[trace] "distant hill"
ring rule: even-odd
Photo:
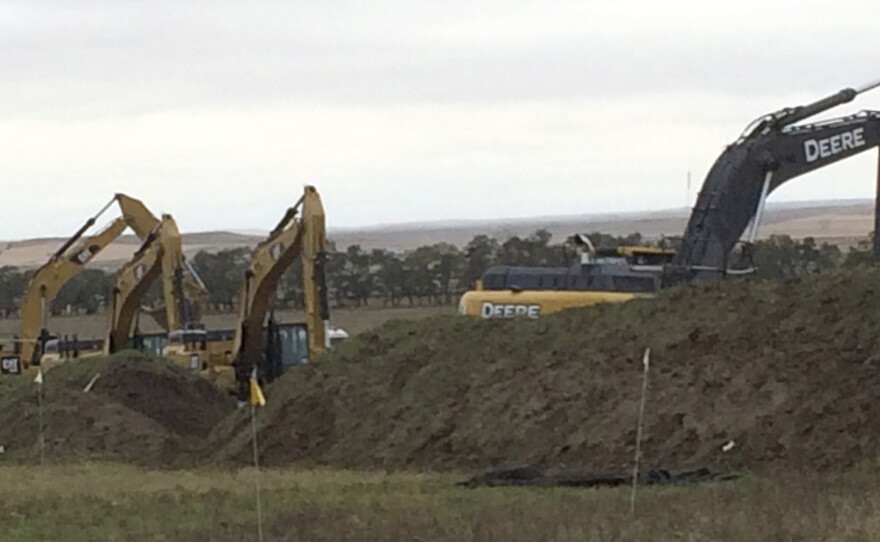
[[[445,242],[462,246],[477,234],[486,234],[502,239],[515,235],[524,236],[542,228],[550,231],[557,240],[577,232],[599,231],[614,235],[625,235],[637,232],[650,239],[681,234],[691,210],[680,208],[648,212],[558,216],[485,220],[443,221],[382,225],[355,229],[343,228],[331,229],[328,234],[340,249],[356,243],[367,249],[380,248],[403,251],[427,244]],[[866,237],[873,228],[874,203],[871,199],[835,201],[769,204],[760,231],[762,238],[774,234],[787,234],[795,238],[811,236],[823,241],[846,246]],[[0,242],[0,266],[34,267],[44,263],[63,242],[64,238],[40,238],[20,241]],[[202,250],[214,252],[226,249],[255,245],[265,237],[256,230],[246,230],[238,233],[221,231],[183,234],[184,250],[190,256]],[[127,234],[109,246],[94,259],[94,266],[115,268],[128,259],[138,246],[137,238]]]
[[[483,233],[502,239],[515,235],[525,236],[540,228],[547,229],[557,240],[578,232],[601,232],[616,235],[625,235],[637,232],[650,239],[682,235],[691,209],[680,208],[648,212],[540,217],[535,218],[416,223],[412,224],[395,224],[356,229],[342,229],[331,232],[339,247],[357,243],[367,248],[377,247],[404,250],[421,245],[443,241],[464,246],[474,235]],[[825,241],[846,245],[866,237],[873,228],[874,204],[872,200],[845,200],[839,201],[784,203],[772,203],[768,205],[759,233],[763,238],[773,234],[787,234],[796,238],[811,236]]]
[[[36,267],[43,263],[64,243],[65,238],[45,238],[7,242],[0,242],[0,266],[7,265],[22,267]],[[185,252],[189,257],[202,250],[214,252],[237,247],[247,247],[256,245],[264,237],[226,232],[198,232],[181,235]],[[139,245],[139,240],[133,235],[123,235],[97,255],[92,264],[99,267],[115,267],[128,260]]]

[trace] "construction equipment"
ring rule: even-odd
[[[586,235],[578,234],[571,239],[580,250],[580,259],[568,268],[494,266],[488,269],[473,289],[461,296],[458,313],[486,318],[535,317],[570,308],[628,301],[635,298],[652,296],[661,286],[660,276],[664,265],[671,261],[675,251],[666,248],[626,246],[607,249],[596,249]]]
[[[206,296],[204,286],[195,271],[188,265],[183,253],[180,234],[175,221],[170,215],[164,214],[161,220],[150,233],[128,263],[118,271],[112,295],[109,314],[109,330],[105,347],[106,354],[135,346],[130,339],[133,322],[141,307],[142,298],[156,279],[161,275],[164,304],[164,317],[158,320],[165,325],[168,336],[177,339],[168,343],[163,352],[167,357],[184,356],[190,365],[195,354],[197,366],[202,367],[205,349],[204,330],[199,328],[199,319]],[[135,344],[139,340],[135,332]],[[188,290],[185,284],[192,285]]]
[[[839,105],[851,102],[856,96],[880,86],[880,80],[856,89],[849,88],[805,106],[784,109],[761,117],[751,124],[737,141],[726,148],[709,171],[687,225],[678,252],[664,278],[664,284],[670,284],[690,280],[714,280],[728,272],[728,257],[751,221],[746,240],[746,254],[754,242],[762,217],[767,196],[788,180],[866,151],[880,145],[880,111],[865,111],[851,116],[807,124],[799,123]]]
[[[326,350],[329,312],[324,274],[325,216],[322,202],[315,187],[306,186],[303,195],[295,205],[287,210],[280,222],[252,252],[238,296],[239,315],[232,346],[231,362],[240,399],[247,396],[248,380],[255,368],[261,380],[270,381],[279,375],[288,365],[301,362],[303,353],[310,359],[314,359]],[[298,257],[301,261],[306,320],[305,325],[281,327],[270,317],[267,323],[271,303],[281,277]]]
[[[21,303],[19,340],[12,355],[4,355],[4,365],[9,369],[17,359],[19,366],[6,372],[22,372],[32,365],[39,365],[51,337],[47,329],[49,304],[63,285],[110,243],[122,234],[126,227],[130,227],[140,239],[145,239],[159,221],[144,205],[141,201],[122,194],[118,194],[92,217],[52,255],[48,262],[38,269],[29,283]],[[123,213],[97,234],[83,238],[86,233],[115,201]]]
[[[255,367],[262,381],[273,380],[288,367],[314,359],[324,351],[348,337],[344,330],[329,328],[327,297],[323,268],[325,237],[325,216],[320,198],[314,187],[307,186],[301,199],[288,210],[266,239],[253,250],[238,294],[239,314],[235,329],[207,330],[182,316],[181,301],[185,299],[198,306],[200,297],[193,300],[181,286],[181,276],[198,279],[181,254],[179,235],[172,219],[167,214],[126,266],[118,272],[111,317],[111,330],[107,341],[109,353],[130,346],[166,357],[201,373],[220,385],[241,393]],[[301,260],[306,323],[279,323],[275,321],[271,305],[281,277],[297,258]],[[132,322],[141,298],[149,286],[161,273],[167,321],[189,323],[162,333],[135,334],[133,342],[129,338]]]
[[[650,294],[659,288],[690,280],[713,280],[727,274],[750,273],[751,268],[733,270],[728,264],[728,257],[751,222],[743,251],[748,260],[761,221],[767,196],[784,182],[880,145],[880,112],[864,111],[855,115],[809,124],[797,124],[832,108],[852,101],[856,96],[880,86],[880,80],[856,89],[849,88],[805,106],[784,109],[761,117],[749,125],[741,137],[720,155],[708,174],[677,250],[643,247],[621,248],[611,257],[596,250],[584,235],[575,238],[585,249],[581,262],[569,268],[533,268],[496,266],[486,271],[476,289],[462,295],[460,313],[485,317],[534,316],[572,307],[624,301]],[[880,236],[876,236],[875,252],[880,257]],[[880,202],[879,198],[876,224],[880,227]]]

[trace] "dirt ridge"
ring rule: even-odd
[[[643,349],[653,349],[644,448],[646,466],[679,470],[704,466],[750,469],[840,469],[877,456],[880,449],[880,357],[880,271],[847,270],[775,283],[733,280],[710,286],[687,286],[663,292],[657,299],[566,312],[533,321],[484,321],[453,317],[393,322],[354,338],[318,364],[294,368],[267,390],[269,405],[260,412],[261,459],[266,465],[316,464],[342,467],[472,469],[508,464],[530,464],[549,469],[577,468],[594,471],[617,471],[628,466],[633,452]],[[250,452],[242,413],[223,422],[212,434],[212,446],[219,461],[246,461]]]
[[[201,464],[204,459],[204,439],[215,425],[235,410],[234,400],[204,379],[166,361],[135,352],[122,352],[105,358],[84,359],[64,364],[45,373],[42,398],[46,457],[51,461],[73,461],[83,459],[106,459],[153,467],[174,467]],[[34,462],[39,458],[39,430],[38,385],[28,377],[5,377],[18,379],[15,383],[6,382],[0,396],[0,444],[6,448],[5,456],[14,461]],[[83,391],[92,378],[96,378],[89,392]]]

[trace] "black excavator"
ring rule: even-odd
[[[742,135],[717,158],[704,183],[683,235],[674,250],[654,249],[660,259],[651,265],[633,259],[633,255],[650,249],[646,247],[627,247],[614,257],[598,257],[600,252],[590,246],[589,257],[566,268],[495,266],[486,271],[476,288],[462,296],[459,313],[488,317],[524,314],[533,316],[577,306],[586,306],[604,302],[624,301],[637,296],[649,295],[661,288],[688,281],[714,281],[725,275],[751,273],[751,254],[768,195],[786,181],[844,159],[880,146],[880,111],[865,111],[850,116],[811,123],[803,122],[837,106],[851,102],[859,95],[880,86],[880,80],[855,89],[847,88],[808,105],[788,108],[760,117],[750,124]],[[750,228],[740,254],[746,265],[735,268],[728,261],[750,223]],[[879,210],[875,221],[880,231]],[[874,252],[880,258],[879,243]]]
[[[851,102],[859,95],[880,86],[880,80],[855,89],[849,88],[808,105],[783,109],[756,119],[735,143],[729,145],[717,159],[707,175],[673,261],[664,272],[664,285],[693,280],[709,282],[729,273],[730,256],[745,231],[750,228],[742,251],[748,257],[760,224],[767,196],[784,183],[794,178],[871,149],[880,145],[880,111],[863,111],[855,115],[812,123],[803,122],[837,106]]]

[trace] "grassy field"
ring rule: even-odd
[[[455,478],[447,475],[362,473],[338,471],[262,471],[265,540],[274,541],[417,540],[430,541],[652,541],[675,540],[698,541],[851,541],[880,539],[880,477],[874,468],[840,477],[782,482],[753,479],[696,487],[645,489],[640,493],[636,517],[630,516],[628,490],[528,489],[466,489],[454,487]],[[6,542],[60,540],[71,542],[164,540],[229,542],[256,539],[254,471],[142,471],[121,465],[90,465],[35,467],[0,467],[0,539]]]
[[[376,327],[389,320],[422,318],[439,314],[456,314],[457,306],[448,306],[380,307],[334,309],[331,313],[331,321],[334,326],[342,328],[352,334]],[[91,315],[54,317],[49,320],[49,331],[58,334],[78,334],[80,338],[99,338],[105,336],[107,325],[107,314],[102,314]],[[208,314],[203,320],[208,329],[231,329],[235,326],[236,313]],[[0,338],[10,338],[18,332],[18,320],[0,320]],[[304,321],[305,317],[303,311],[281,311],[275,316],[282,322],[293,322]],[[144,332],[159,331],[151,317],[142,317],[141,328]]]

